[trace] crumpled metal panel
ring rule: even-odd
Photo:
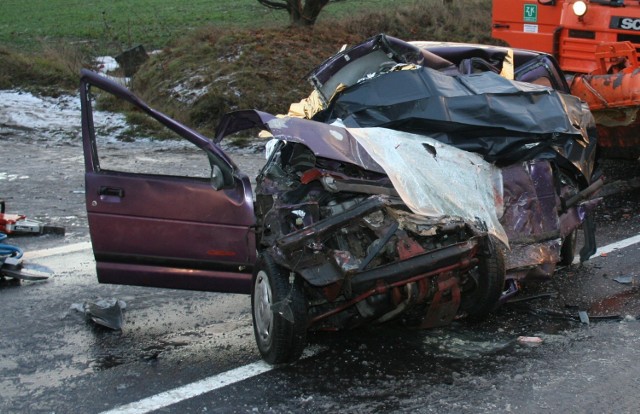
[[[559,238],[538,243],[526,244],[513,244],[505,258],[505,268],[508,269],[508,278],[516,279],[533,278],[547,278],[552,276],[557,263],[560,259],[561,241]]]
[[[502,172],[504,183],[504,213],[500,220],[505,229],[511,243],[530,243],[560,237],[560,225],[558,214],[560,203],[554,187],[553,171],[549,162],[544,160],[535,160],[516,164],[503,168]]]
[[[505,164],[537,158],[553,159],[564,168],[582,173],[585,184],[588,184],[594,168],[595,150],[595,123],[591,114],[580,100],[544,86],[509,80],[491,71],[464,75],[446,69],[436,70],[425,65],[412,70],[386,72],[377,67],[370,68],[368,76],[359,80],[334,97],[327,109],[316,114],[314,119],[326,123],[339,119],[348,127],[381,127],[420,134],[425,134],[465,150],[481,153],[487,161]],[[329,81],[328,75],[334,76],[333,82],[341,81],[344,69],[331,72],[326,64],[316,69]],[[363,44],[372,50],[371,39]],[[341,54],[337,54],[334,61],[345,57]]]
[[[570,221],[573,229],[580,224],[580,219],[573,216],[580,210],[576,208],[565,214],[564,223],[559,216],[561,204],[555,188],[554,172],[550,162],[546,160],[532,160],[511,165],[502,169],[504,184],[504,214],[500,220],[505,229],[511,244],[505,258],[505,266],[509,278],[515,279],[551,277],[560,258],[562,242],[561,236],[565,236],[571,231],[567,227]]]
[[[373,160],[369,154],[351,135],[344,127],[337,125],[330,125],[310,120],[293,117],[279,117],[263,112],[255,110],[242,110],[225,114],[216,130],[216,142],[220,142],[225,137],[231,134],[252,128],[258,128],[268,130],[274,138],[286,141],[301,143],[308,147],[317,156],[353,164],[370,171],[383,173],[383,169]]]
[[[368,39],[359,44],[338,53],[327,59],[306,76],[327,103],[340,84],[350,87],[358,81],[380,70],[382,65],[395,63],[420,65],[440,70],[456,70],[451,62],[405,41],[383,34],[379,34]]]
[[[284,117],[271,119],[266,126],[275,138],[291,142],[303,143],[313,151],[316,156],[332,159],[339,161],[351,163],[370,171],[383,172],[382,168],[373,160],[369,154],[350,133],[347,129],[337,125],[329,125],[309,120],[292,117]]]
[[[449,216],[457,216],[472,222],[482,220],[491,232],[508,246],[509,240],[498,218],[502,215],[502,176],[498,168],[482,159],[478,154],[470,153],[442,143],[430,137],[382,128],[348,128],[350,133],[385,171],[404,202],[414,213],[430,217]]]

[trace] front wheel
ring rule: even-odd
[[[489,240],[491,247],[481,255],[479,264],[471,273],[474,283],[473,288],[462,297],[461,309],[467,314],[467,319],[473,322],[479,321],[485,318],[492,312],[498,308],[500,298],[504,289],[505,277],[505,251],[502,245],[497,239],[490,237]]]
[[[263,253],[258,260],[253,278],[252,301],[252,310],[254,334],[258,348],[264,360],[271,364],[278,364],[292,362],[300,357],[306,344],[307,320],[307,306],[301,279],[297,277],[290,279],[290,272],[275,263],[269,254]]]

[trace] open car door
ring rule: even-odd
[[[85,183],[87,215],[97,268],[98,281],[108,283],[225,292],[250,293],[252,268],[256,254],[254,226],[255,220],[251,185],[247,176],[239,173],[235,165],[216,144],[207,138],[151,108],[124,87],[94,72],[82,70],[81,82],[82,129],[85,164]],[[150,121],[129,129],[136,139],[123,141],[116,146],[94,123],[93,108],[96,96],[103,94],[105,100],[115,100],[128,107],[126,111],[135,115],[143,114]],[[180,139],[169,142],[176,145],[176,157],[169,162],[161,162],[154,157],[155,138],[167,139],[168,133]],[[144,143],[144,155],[127,149],[127,145],[139,148]]]

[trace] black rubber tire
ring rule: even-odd
[[[505,251],[500,242],[495,239],[491,238],[492,247],[488,249],[491,253],[488,252],[484,253],[479,257],[480,261],[477,267],[474,271],[477,272],[477,282],[474,290],[463,294],[461,306],[461,310],[467,314],[467,320],[474,322],[485,319],[488,315],[497,309],[499,305],[499,300],[503,292],[505,280]]]
[[[562,242],[560,254],[560,261],[557,263],[561,266],[568,266],[572,264],[576,253],[577,247],[577,243],[578,229],[573,230]]]
[[[273,365],[293,362],[299,359],[306,345],[307,323],[307,305],[301,279],[296,277],[291,285],[289,281],[289,271],[276,264],[268,253],[262,253],[258,259],[253,278],[251,299],[254,334],[257,346],[264,360]],[[280,304],[289,307],[288,320],[281,312],[273,311],[272,304]]]

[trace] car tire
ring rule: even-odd
[[[296,276],[291,283],[289,276],[290,272],[275,263],[270,254],[264,253],[259,257],[254,273],[251,298],[254,334],[258,348],[264,360],[270,364],[276,364],[289,363],[299,359],[306,344],[307,322],[307,306],[301,279]]]
[[[557,265],[563,266],[567,266],[571,265],[576,254],[577,246],[578,231],[580,227],[578,227],[566,236],[562,241],[560,255],[560,260]],[[562,183],[569,187],[568,194],[562,194],[563,197],[573,196],[573,195],[577,194],[580,189],[578,184],[575,179],[571,178],[571,175],[567,171],[559,170],[559,175]]]
[[[485,254],[479,257],[480,261],[476,269],[476,280],[475,287],[472,291],[465,294],[462,299],[461,310],[465,312],[469,321],[474,322],[485,319],[489,314],[498,308],[500,298],[503,292],[505,280],[505,251],[501,243],[491,236],[489,241],[492,245]]]
[[[562,241],[560,255],[560,261],[557,263],[561,266],[568,266],[572,264],[576,253],[577,247],[577,243],[578,229],[574,229],[571,233],[566,236]]]

